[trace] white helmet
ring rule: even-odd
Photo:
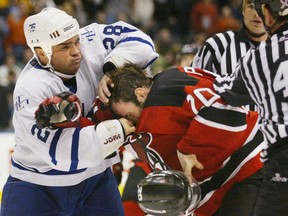
[[[76,19],[69,15],[65,12],[56,8],[49,7],[44,9],[37,14],[31,16],[26,19],[24,25],[24,31],[26,39],[27,44],[32,50],[35,56],[36,56],[34,48],[39,47],[43,49],[49,60],[48,64],[43,67],[51,67],[51,63],[52,47],[53,46],[60,44],[66,41],[79,34],[79,24]]]

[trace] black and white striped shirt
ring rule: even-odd
[[[253,42],[249,39],[245,33],[245,29],[243,26],[239,31],[235,32],[232,31],[228,31],[221,33],[216,34],[206,40],[203,47],[199,50],[195,56],[191,66],[193,67],[205,69],[220,75],[230,74],[234,71],[236,66],[239,59],[246,54],[249,49],[258,46],[260,42]]]
[[[273,149],[276,145],[270,145],[272,144],[282,142],[282,140],[288,138],[288,30],[283,31],[283,26],[281,31],[279,31],[272,36],[271,39],[261,43],[258,48],[250,50],[240,61],[235,72],[230,76],[217,78],[214,84],[215,89],[225,101],[232,105],[242,105],[248,103],[250,98],[257,104],[262,121],[261,125],[261,129],[267,142],[266,150],[267,148],[270,153],[269,149]],[[284,26],[287,30],[288,25]],[[284,144],[288,145],[288,141]],[[264,155],[268,152],[264,151]]]
[[[229,75],[234,72],[237,65],[239,59],[245,55],[250,48],[254,48],[258,46],[260,42],[255,42],[250,40],[245,32],[245,27],[243,26],[240,30],[235,32],[231,31],[228,31],[221,33],[216,34],[205,41],[204,45],[198,52],[194,58],[192,63],[192,67],[200,68],[208,70],[215,73],[219,75]],[[257,111],[257,107],[254,105],[248,105],[245,107],[249,110]]]

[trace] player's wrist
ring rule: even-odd
[[[107,120],[100,123],[96,126],[95,125],[95,130],[98,136],[98,139],[102,149],[102,153],[103,157],[104,158],[118,150],[118,148],[124,144],[125,137],[125,133],[119,120]]]

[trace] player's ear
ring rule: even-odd
[[[43,56],[41,57],[45,56],[45,54],[43,50],[41,49],[43,48],[38,47],[36,49],[35,47],[35,52],[38,57]]]
[[[140,88],[136,88],[134,92],[139,102],[144,102],[146,100],[147,96],[147,92],[145,88],[139,87]]]
[[[35,52],[38,58],[41,63],[41,64],[46,65],[48,63],[48,59],[42,48],[38,47],[40,48],[35,48]]]

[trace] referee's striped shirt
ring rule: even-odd
[[[248,96],[250,95],[252,100],[258,105],[261,118],[262,118],[261,129],[267,141],[266,150],[262,156],[268,153],[268,156],[275,148],[284,143],[284,145],[288,145],[288,66],[288,30],[282,32],[278,32],[271,37],[271,39],[261,43],[258,48],[250,50],[240,61],[233,75],[225,77],[217,77],[214,86],[215,90],[220,93],[222,98],[231,105],[239,106],[249,102]],[[284,27],[287,29],[288,24]]]
[[[249,39],[245,33],[245,29],[243,26],[239,31],[235,32],[232,31],[228,31],[221,33],[216,34],[206,40],[203,46],[197,53],[195,56],[191,66],[193,67],[205,69],[220,75],[232,74],[234,70],[239,59],[246,54],[248,50],[252,47],[258,46],[260,42],[253,42]]]
[[[250,48],[254,48],[258,46],[261,42],[255,42],[250,40],[247,36],[245,32],[245,27],[243,26],[240,30],[235,32],[231,31],[228,31],[216,34],[206,40],[202,48],[198,52],[194,58],[191,66],[193,67],[205,69],[209,71],[213,72],[219,75],[229,75],[235,71],[236,66],[239,59],[245,55]],[[254,105],[248,105],[245,107],[249,110],[257,111],[257,107]]]

